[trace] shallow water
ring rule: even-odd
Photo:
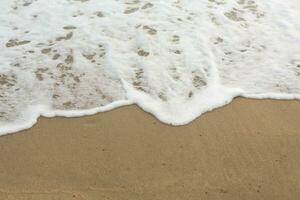
[[[279,1],[273,0],[100,0],[0,0],[0,134],[15,132],[32,126],[40,115],[49,117],[56,116],[80,116],[108,110],[120,106],[135,103],[164,122],[175,125],[180,125],[188,123],[205,112],[229,103],[236,96],[255,98],[300,99],[300,2],[296,0]]]

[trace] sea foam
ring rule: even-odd
[[[136,104],[166,123],[176,125],[182,125],[188,123],[203,113],[227,104],[236,96],[255,98],[300,99],[300,0],[150,0],[0,0],[0,134],[6,134],[31,127],[39,116],[65,116],[69,117],[87,115],[109,110],[123,105]]]

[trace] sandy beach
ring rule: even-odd
[[[0,136],[0,200],[300,200],[300,19],[300,0],[151,0],[0,0]],[[67,116],[75,118],[58,117],[46,118],[52,116]],[[22,130],[17,133],[4,135]]]
[[[124,199],[163,200],[209,199],[214,200],[257,200],[261,199],[268,200],[295,200],[300,198],[300,120],[300,101],[249,100],[239,98],[229,105],[205,114],[187,126],[173,127],[160,123],[157,119],[141,110],[136,106],[123,107],[112,111],[82,118],[40,118],[38,123],[31,129],[15,134],[0,137],[0,200],[71,200],[97,200],[101,199],[120,200]]]

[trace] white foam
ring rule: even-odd
[[[139,0],[51,0],[1,0],[0,8],[0,134],[6,134],[29,128],[36,123],[38,116],[52,117],[56,116],[75,117],[106,111],[123,105],[136,104],[162,121],[169,124],[180,125],[188,123],[203,113],[227,104],[236,96],[242,96],[250,98],[300,99],[300,14],[300,4],[298,0],[279,1],[275,0],[163,0]]]

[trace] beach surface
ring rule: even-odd
[[[300,101],[253,100],[237,98],[229,105],[205,114],[186,126],[174,127],[163,124],[153,117],[135,106],[122,107],[109,112],[80,118],[40,118],[37,124],[32,128],[23,132],[0,137],[0,200],[141,200],[206,200],[296,200],[300,198]]]

